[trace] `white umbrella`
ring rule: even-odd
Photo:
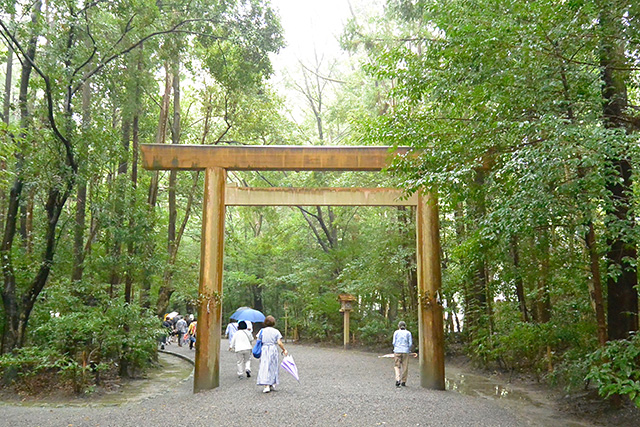
[[[387,354],[380,356],[377,357],[379,358],[390,358],[394,357],[394,353],[389,353],[391,354]],[[419,357],[418,356],[418,354],[416,353],[409,353],[409,355],[415,358]]]

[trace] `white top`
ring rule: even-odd
[[[253,346],[252,344],[253,338],[250,332],[246,330],[238,330],[233,336],[228,347],[236,352],[247,350],[251,350]]]

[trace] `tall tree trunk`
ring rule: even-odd
[[[20,234],[22,237],[22,245],[26,251],[27,254],[31,254],[33,249],[33,219],[34,201],[36,194],[36,190],[32,185],[26,195],[26,201],[21,204],[20,227]]]
[[[178,248],[176,238],[177,208],[176,199],[177,175],[177,171],[171,169],[169,178],[168,199],[169,205],[168,242],[167,248],[168,254],[168,261],[162,283],[159,292],[159,296],[157,314],[160,315],[166,310],[171,295],[174,291],[172,283],[174,266]],[[180,144],[181,123],[180,119],[181,115],[180,104],[180,56],[176,53],[173,64],[172,72],[173,76],[173,91],[174,95],[173,104],[173,121],[171,129],[172,144]]]
[[[21,345],[23,339],[21,323],[25,321],[20,299],[17,294],[17,285],[12,260],[12,246],[18,226],[18,216],[24,182],[22,174],[24,161],[23,150],[29,122],[29,115],[27,100],[29,82],[32,70],[31,61],[23,61],[18,101],[20,114],[21,133],[18,138],[19,146],[16,155],[16,171],[14,181],[10,190],[5,220],[5,227],[0,248],[0,263],[2,270],[4,284],[2,294],[5,317],[1,351],[3,354]],[[27,47],[26,54],[32,61],[35,57],[38,35],[34,30]],[[33,27],[35,28],[40,17],[42,2],[38,0],[33,7],[31,17]]]
[[[133,118],[132,131],[132,139],[133,147],[131,181],[132,194],[129,212],[129,237],[134,235],[136,226],[134,213],[135,209],[135,191],[137,187],[137,172],[139,136],[139,118],[137,110]],[[130,304],[133,299],[134,267],[132,260],[134,260],[137,254],[136,247],[134,243],[134,239],[129,238],[127,243],[128,265],[125,281],[125,302]]]
[[[585,239],[590,261],[591,278],[590,285],[590,293],[592,304],[593,304],[596,316],[598,340],[601,346],[605,346],[607,339],[607,328],[605,316],[604,303],[602,291],[602,283],[600,269],[600,255],[597,249],[596,238],[593,222],[589,221],[588,226],[588,230],[586,234]]]
[[[405,261],[406,281],[403,287],[402,304],[404,312],[413,311],[417,309],[417,282],[416,255],[415,250],[408,250],[406,252],[410,254],[405,257]],[[414,217],[412,209],[408,209],[405,207],[398,207],[397,212],[398,222],[402,225],[398,228],[400,233],[407,233],[412,218]],[[410,239],[406,239],[407,243]],[[413,245],[415,249],[415,241]]]
[[[3,106],[2,119],[7,126],[10,124],[10,116],[11,112],[10,110],[12,89],[13,59],[13,51],[10,45],[7,49],[6,70],[5,85]],[[3,190],[0,194],[0,230],[4,227],[5,212],[6,206],[6,195]],[[0,160],[0,173],[5,171],[7,166],[5,159],[3,156]],[[13,15],[11,20],[13,22]]]
[[[595,230],[594,224],[590,214],[587,223],[588,230],[585,235],[585,242],[589,257],[589,262],[591,274],[591,280],[589,284],[590,297],[596,316],[598,341],[602,347],[606,344],[607,338],[606,321],[604,311],[604,303],[602,291],[602,282],[600,268],[600,257],[597,248]],[[558,43],[552,43],[560,66],[560,73],[563,90],[563,95],[567,108],[567,119],[572,123],[576,123],[573,107],[574,102],[572,98],[566,66],[566,60],[563,56],[558,47]],[[580,179],[584,179],[586,172],[584,167],[578,167],[577,173]]]
[[[628,151],[620,147],[607,159],[611,173],[607,185],[612,207],[608,213],[608,245],[607,260],[610,266],[609,270],[620,271],[616,276],[610,274],[607,281],[608,297],[608,338],[614,340],[627,338],[630,332],[638,331],[638,310],[637,269],[636,265],[637,257],[636,242],[634,238],[635,219],[632,212],[633,200],[633,173]],[[601,69],[603,108],[603,119],[605,127],[612,130],[618,129],[628,133],[627,106],[627,84],[630,78],[621,36],[623,18],[621,13],[612,2],[606,2],[601,6],[599,24],[601,35],[600,65]]]
[[[263,296],[262,287],[258,285],[253,285],[251,288],[252,300],[253,304],[253,308],[259,311],[263,311],[264,310],[263,301]]]
[[[120,160],[118,165],[117,176],[113,183],[115,196],[114,201],[114,214],[118,219],[118,223],[117,227],[123,227],[124,215],[123,207],[121,201],[125,199],[125,192],[122,178],[126,175],[128,168],[128,164],[127,157],[130,149],[131,131],[131,119],[127,113],[123,113],[121,145],[123,149],[123,156]],[[122,282],[123,267],[121,258],[122,250],[122,242],[119,236],[120,233],[114,233],[111,252],[111,257],[113,261],[109,280],[110,286],[109,294],[112,298],[116,297],[119,287]]]
[[[141,101],[140,99],[141,95],[140,82],[136,78],[134,92],[134,109],[132,123],[132,144],[131,167],[131,188],[132,194],[130,199],[131,201],[129,208],[129,236],[135,236],[135,226],[136,228],[135,217],[136,199],[135,195],[137,186],[138,168],[139,127],[139,118]],[[125,282],[125,302],[130,303],[133,299],[134,265],[132,261],[136,258],[137,253],[136,246],[133,239],[129,238],[127,243],[128,263],[128,267]],[[137,50],[137,74],[142,76],[143,58],[143,45],[141,44]]]
[[[10,109],[11,101],[12,85],[13,63],[13,51],[10,45],[7,49],[6,67],[5,84],[3,104],[3,108],[2,117],[3,122],[8,125],[10,122]]]
[[[485,255],[482,242],[479,238],[472,265],[472,276],[466,294],[465,322],[467,326],[471,339],[475,338],[481,330],[487,328],[489,319],[485,318],[488,312],[487,292],[488,278]],[[470,217],[474,223],[479,224],[482,222],[486,213],[485,198],[485,170],[482,168],[476,168],[473,186],[473,194],[469,204]],[[480,232],[476,228],[475,233]]]
[[[545,226],[538,237],[538,242],[540,258],[540,273],[538,279],[537,286],[536,301],[537,319],[539,323],[547,323],[551,318],[551,305],[549,284],[550,270],[550,241],[549,230]]]
[[[85,257],[84,245],[86,221],[87,189],[87,185],[86,176],[81,172],[76,194],[76,209],[74,229],[73,263],[72,272],[72,281],[78,281],[82,280],[84,270],[83,265]],[[91,99],[92,92],[89,80],[85,80],[82,89],[82,127],[83,133],[88,132],[91,125]]]
[[[518,300],[518,304],[521,315],[522,322],[529,322],[529,316],[526,304],[524,286],[520,269],[520,260],[518,246],[518,238],[516,234],[512,234],[510,242],[510,250],[514,266],[515,274],[516,295]]]
[[[179,79],[179,76],[173,76],[169,70],[169,66],[167,63],[165,66],[166,73],[165,78],[165,89],[163,94],[155,143],[165,143],[167,126],[171,96],[171,89],[173,85],[173,78]],[[148,203],[151,207],[155,207],[157,202],[157,198],[159,178],[159,171],[152,174],[152,180],[149,189]]]
[[[540,323],[546,323],[550,321],[551,317],[550,279],[550,233],[548,228],[544,227],[540,236],[539,242],[541,257],[540,274],[538,280],[538,289],[536,295],[536,306],[538,314],[537,318]],[[552,357],[553,353],[550,345],[547,345],[547,366],[548,372],[553,372],[553,362]]]
[[[158,143],[164,143],[166,138],[166,133],[171,97],[171,91],[174,78],[179,78],[179,76],[172,76],[168,63],[164,65],[166,70],[165,79],[165,88],[163,93],[155,142]],[[152,210],[157,204],[158,187],[159,181],[159,171],[153,173],[148,195],[148,204]],[[158,294],[158,299],[156,303],[156,311],[158,316],[162,317],[168,306],[171,294],[165,291]],[[143,282],[143,289],[140,296],[146,295],[148,299],[151,284],[149,280],[149,274],[145,274],[145,279]],[[152,257],[155,249],[151,246],[147,248],[148,258]],[[143,305],[148,305],[143,300]]]

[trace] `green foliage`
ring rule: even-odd
[[[360,325],[357,329],[358,339],[367,346],[374,346],[378,348],[387,348],[391,345],[393,333],[396,328],[394,326],[390,321],[378,313],[373,312],[364,317],[361,321],[357,322]],[[417,338],[417,334],[413,335],[418,339]]]
[[[157,341],[162,332],[157,318],[136,306],[115,301],[110,301],[103,305],[93,307],[89,306],[74,311],[52,316],[36,328],[32,334],[32,345],[63,355],[80,366],[108,366],[112,368],[125,364],[128,370],[122,374],[134,376],[148,368],[156,357]]]
[[[59,389],[61,385],[69,382],[74,392],[79,393],[87,390],[89,385],[88,376],[91,370],[105,369],[103,365],[94,367],[84,366],[79,362],[55,349],[36,347],[23,347],[12,353],[8,353],[0,356],[0,377],[4,386],[11,386],[20,391],[24,391],[28,393],[38,393],[45,389]]]
[[[322,341],[331,340],[337,343],[340,342],[342,314],[339,311],[340,305],[336,294],[328,293],[321,295],[312,297],[307,303],[305,311],[308,315],[308,321],[304,323],[303,332],[312,340]]]
[[[627,396],[636,406],[640,407],[640,335],[635,334],[630,339],[624,340],[609,341],[606,346],[595,351],[586,357],[587,363],[590,368],[586,379],[593,381],[601,396],[607,398],[616,395]]]
[[[520,323],[513,328],[510,332],[504,332],[496,336],[494,343],[494,348],[493,353],[496,357],[506,369],[519,371],[540,373],[544,371],[549,361],[547,357],[547,347],[552,347],[555,343],[555,338],[552,324],[542,324]]]

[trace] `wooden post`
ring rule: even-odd
[[[285,325],[285,329],[284,340],[285,344],[287,342],[288,332],[288,305],[286,302],[284,305],[285,317],[284,315]]]
[[[431,192],[426,194],[419,194],[416,223],[417,227],[417,262],[419,317],[419,353],[421,380],[422,387],[432,389],[445,390],[444,363],[444,343],[443,310],[440,298],[441,286],[441,275],[439,225],[437,194]]]
[[[352,304],[356,299],[353,295],[345,294],[340,294],[338,298],[341,303],[341,307],[340,312],[343,312],[344,316],[343,321],[343,332],[344,336],[343,343],[344,349],[347,349],[349,345],[350,325],[350,312],[353,308],[352,309]]]
[[[350,318],[350,311],[345,311],[344,314],[344,319],[343,332],[344,336],[343,343],[343,349],[347,349],[349,345],[350,325],[349,326]]]
[[[223,250],[224,242],[225,192],[226,172],[224,168],[206,168],[201,242],[200,280],[199,285],[198,312],[198,333],[196,349],[194,383],[194,393],[219,387],[219,366],[221,331],[222,300]]]

